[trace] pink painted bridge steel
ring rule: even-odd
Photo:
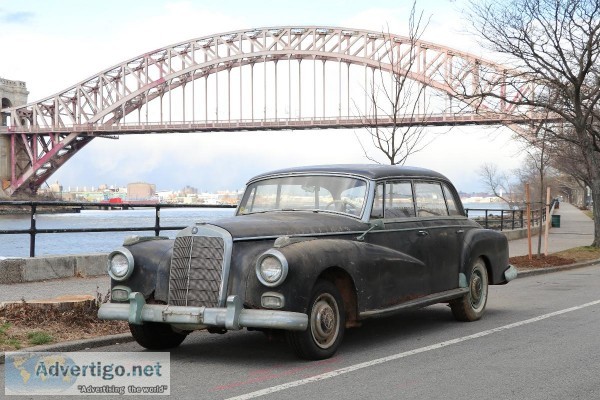
[[[3,110],[10,113],[9,126],[0,128],[0,135],[9,135],[11,150],[11,178],[2,182],[2,189],[10,195],[20,191],[33,192],[71,157],[96,137],[130,134],[179,132],[345,128],[360,128],[368,126],[417,125],[504,124],[514,129],[532,120],[531,109],[527,115],[511,102],[495,100],[493,95],[482,100],[475,95],[483,92],[514,93],[515,101],[535,89],[528,84],[507,83],[515,74],[509,69],[466,53],[424,41],[412,41],[407,37],[380,32],[330,27],[293,27],[289,26],[235,31],[186,41],[141,55],[107,69],[50,97],[22,106]],[[372,95],[376,92],[384,93],[388,74],[405,74],[412,81],[432,91],[416,114],[398,115],[373,112]]]

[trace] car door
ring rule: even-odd
[[[428,266],[431,292],[435,293],[457,288],[459,277],[460,246],[464,230],[457,218],[458,210],[452,193],[445,184],[437,181],[415,181],[414,186],[415,200],[417,216],[422,224],[421,233],[427,239],[422,241],[422,248],[425,252],[423,260]]]
[[[422,225],[416,215],[412,185],[409,179],[381,182],[377,184],[371,216],[372,220],[382,219],[385,228],[373,231],[365,237],[367,242],[389,249],[387,257],[377,260],[376,267],[377,279],[380,291],[378,295],[383,306],[390,306],[431,294],[431,273],[429,265],[426,261],[430,238],[424,233]]]

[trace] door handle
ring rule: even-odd
[[[463,229],[459,229],[461,230],[457,230],[456,233],[457,234],[461,234],[465,232]]]
[[[424,237],[429,235],[429,233],[427,231],[421,230],[417,232],[417,235],[421,237]]]

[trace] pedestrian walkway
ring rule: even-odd
[[[555,209],[554,215],[560,215],[560,227],[551,228],[548,237],[548,253],[554,253],[576,247],[592,245],[594,235],[594,223],[586,214],[573,205],[566,203],[560,203],[559,209]],[[527,238],[509,241],[509,252],[511,257],[516,256],[523,256],[528,254],[528,243]],[[532,237],[532,253],[537,255],[538,235]],[[544,238],[542,235],[542,254],[544,250]]]
[[[110,278],[106,275],[97,277],[81,278],[76,277],[74,278],[56,279],[44,281],[8,284],[0,284],[0,302],[11,301],[49,299],[60,296],[71,295],[91,295],[96,297],[98,293],[104,297],[110,289]]]

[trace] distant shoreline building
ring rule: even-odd
[[[156,185],[144,182],[135,182],[127,185],[127,200],[149,200],[156,199]]]

